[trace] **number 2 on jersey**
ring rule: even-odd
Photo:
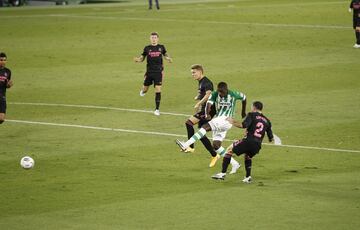
[[[262,137],[261,132],[262,132],[264,128],[264,124],[262,122],[258,122],[256,125],[256,129],[257,128],[254,133],[254,136],[259,137],[257,138],[261,138]]]

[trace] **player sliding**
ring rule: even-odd
[[[10,69],[6,68],[7,57],[6,54],[1,52],[0,55],[0,124],[1,124],[5,121],[6,107],[6,89],[9,88],[13,86],[13,83],[11,79],[11,73]]]
[[[246,116],[245,109],[246,111],[246,97],[243,93],[229,90],[227,84],[224,82],[220,82],[217,87],[217,91],[213,91],[207,103],[206,107],[205,118],[209,120],[211,119],[210,114],[212,105],[215,104],[216,109],[216,113],[215,118],[203,125],[201,129],[185,142],[178,140],[175,141],[184,152],[191,144],[192,144],[206,135],[206,132],[213,131],[213,146],[217,154],[217,155],[211,159],[210,167],[216,166],[215,165],[220,156],[224,156],[226,152],[224,148],[221,145],[226,136],[227,131],[233,126],[227,119],[229,117],[233,117],[235,109],[237,99],[242,101],[242,117]],[[231,174],[235,173],[240,166],[238,162],[231,157],[230,162],[232,165],[232,169],[230,173]]]
[[[251,175],[252,158],[259,152],[261,148],[261,144],[266,132],[270,142],[273,140],[273,135],[271,127],[271,122],[266,116],[262,114],[263,105],[260,101],[255,101],[252,106],[252,112],[248,113],[245,119],[242,123],[234,120],[230,116],[227,120],[236,127],[246,129],[246,136],[242,140],[236,141],[227,149],[227,152],[223,159],[222,172],[212,176],[213,179],[219,179],[224,180],[225,178],[228,166],[232,158],[233,152],[238,156],[245,154],[244,156],[246,175],[242,182],[247,183],[251,183],[252,180]]]
[[[142,89],[140,92],[140,96],[144,96],[148,90],[150,85],[154,84],[155,90],[155,105],[156,105],[155,109],[154,114],[158,116],[160,115],[159,106],[160,108],[161,94],[161,89],[163,77],[163,55],[170,64],[172,60],[168,55],[164,45],[158,44],[159,40],[159,36],[157,32],[153,32],[150,36],[150,40],[151,44],[145,47],[140,57],[135,57],[134,60],[136,62],[143,62],[147,58],[147,70],[144,77],[144,81]]]

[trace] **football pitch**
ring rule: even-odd
[[[304,0],[300,1],[281,0],[195,1],[161,1],[161,11],[149,11],[145,1],[136,0],[117,4],[98,4],[62,7],[29,7],[0,9],[0,50],[6,52],[15,86],[7,91],[7,121],[0,126],[0,230],[115,229],[346,229],[360,229],[360,79],[359,50],[353,48],[352,15],[347,12],[349,1]],[[258,100],[264,102],[264,113],[272,120],[274,133],[281,138],[283,146],[264,144],[260,154],[253,159],[253,184],[243,184],[244,171],[243,164],[237,175],[228,175],[225,181],[214,181],[210,177],[221,170],[221,161],[213,168],[209,168],[210,156],[201,144],[197,142],[195,153],[182,154],[174,142],[175,138],[186,139],[185,119],[193,113],[194,98],[197,94],[197,82],[191,78],[189,66],[196,63],[204,65],[206,75],[216,84],[221,81],[227,82],[230,88],[247,94],[249,111],[251,101]],[[135,64],[132,57],[140,55],[152,30],[160,33],[160,43],[165,45],[174,62],[165,66],[165,79],[162,93],[161,116],[153,116],[154,92],[152,88],[144,98],[139,96],[146,64]],[[29,155],[35,159],[35,168],[23,171],[18,162],[23,155]],[[233,140],[242,137],[243,130],[232,128],[226,139]],[[236,118],[240,119],[240,103],[238,103]]]

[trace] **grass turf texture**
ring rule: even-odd
[[[346,11],[349,1],[263,1],[187,1],[183,4],[168,4],[162,0],[162,11],[147,11],[141,0],[122,4],[43,8],[0,9],[1,26],[0,49],[6,51],[16,84],[8,93],[8,102],[36,102],[109,106],[134,109],[153,109],[154,99],[152,89],[144,99],[138,96],[145,65],[132,63],[132,57],[141,53],[151,31],[159,31],[161,40],[174,58],[174,64],[166,64],[161,111],[191,114],[197,83],[190,78],[189,65],[202,62],[208,75],[214,82],[227,81],[232,89],[238,89],[246,93],[249,101],[262,100],[265,105],[265,113],[272,119],[275,133],[281,137],[284,144],[359,150],[359,99],[359,51],[352,48],[354,42],[350,16]],[[360,222],[360,153],[349,153],[266,146],[254,160],[253,167],[254,184],[242,185],[243,167],[238,175],[228,177],[225,182],[211,181],[210,176],[220,170],[221,162],[213,169],[207,168],[210,157],[199,143],[195,154],[180,154],[171,137],[21,124],[7,122],[0,126],[0,229],[267,229],[358,229]],[[184,117],[102,110],[8,104],[7,118],[11,119],[97,126],[185,134]],[[35,169],[26,171],[20,168],[19,159],[26,154],[33,156],[36,162]],[[227,136],[231,139],[241,136],[240,130],[232,129]],[[303,27],[297,25],[340,26],[319,28]]]

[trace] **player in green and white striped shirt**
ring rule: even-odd
[[[213,146],[218,155],[211,160],[210,167],[214,166],[219,158],[225,154],[226,150],[221,145],[226,136],[227,131],[233,126],[227,119],[229,117],[233,117],[235,112],[235,105],[238,100],[242,101],[242,107],[241,116],[244,118],[246,115],[246,97],[243,93],[235,91],[229,90],[225,82],[220,82],[218,85],[217,90],[212,92],[210,97],[207,102],[206,113],[206,118],[210,118],[210,110],[212,105],[215,104],[216,110],[217,112],[214,118],[206,124],[186,142],[183,142],[177,139],[176,142],[180,148],[184,150],[188,148],[192,144],[203,137],[209,131],[213,131]],[[235,160],[231,158],[232,169],[230,174],[235,173],[240,166],[240,164]]]

